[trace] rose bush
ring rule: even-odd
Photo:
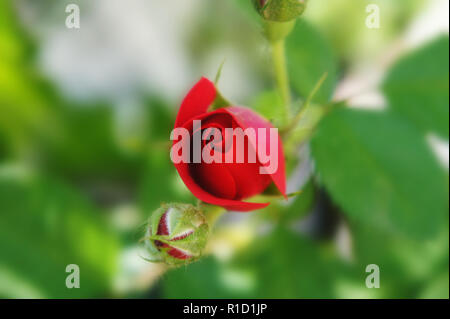
[[[259,128],[264,128],[266,133],[265,140],[266,151],[271,149],[271,141],[268,134],[269,129],[273,127],[270,122],[248,108],[237,106],[229,106],[208,112],[209,107],[213,103],[217,95],[216,89],[213,83],[206,78],[202,78],[189,92],[182,102],[176,118],[175,128],[186,128],[192,137],[194,128],[193,120],[201,120],[201,132],[213,128],[219,130],[224,137],[220,145],[213,145],[225,155],[227,151],[232,151],[235,157],[243,156],[245,160],[241,163],[234,161],[230,163],[225,161],[208,163],[203,161],[199,163],[185,162],[175,163],[175,167],[186,186],[197,198],[207,203],[224,207],[229,210],[242,211],[250,211],[265,207],[269,203],[254,203],[242,200],[261,193],[273,182],[275,186],[286,197],[285,163],[281,138],[276,134],[278,145],[275,150],[277,154],[278,166],[274,172],[263,174],[260,169],[265,170],[259,155],[259,145],[258,140],[262,138]],[[256,133],[256,141],[245,136],[245,146],[241,149],[232,141],[227,141],[226,134],[222,134],[226,128],[254,129]],[[256,154],[256,162],[251,162],[245,154],[241,154],[243,150],[248,150],[249,144]],[[202,150],[209,145],[202,140]],[[175,139],[174,144],[179,143],[181,139]],[[232,145],[232,149],[227,149],[227,145]]]

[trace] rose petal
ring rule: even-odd
[[[229,210],[244,211],[249,211],[259,209],[266,207],[269,203],[251,203],[238,200],[224,199],[211,194],[201,187],[198,184],[193,178],[191,174],[191,170],[189,168],[192,164],[183,163],[175,164],[175,166],[178,172],[183,181],[190,191],[199,199],[205,202],[224,207]],[[197,116],[184,123],[183,126],[191,132],[193,128],[193,120],[205,120],[205,122],[210,123],[207,119],[220,115],[230,116],[232,120],[232,115],[224,109],[220,109],[209,113],[205,113]],[[221,119],[220,122],[227,122],[229,121]],[[178,141],[174,141],[176,144]]]
[[[221,109],[208,113],[206,111],[209,105],[213,102],[216,92],[214,86],[209,80],[202,78],[191,90],[185,98],[180,109],[176,122],[175,127],[183,126],[192,132],[192,128],[193,120],[202,120],[216,114],[225,114],[234,118],[239,116],[226,109]],[[224,199],[216,196],[206,191],[198,185],[191,175],[188,163],[179,163],[174,165],[185,184],[195,197],[207,203],[224,207],[229,210],[242,211],[250,211],[260,209],[269,205],[269,203],[257,203],[245,202],[240,200]],[[285,194],[285,184],[278,180],[280,175],[279,172],[281,171],[284,178],[284,156],[281,152],[282,161],[280,161],[278,171],[273,175],[276,175],[277,182],[275,183],[282,193]],[[240,126],[244,129],[251,126],[243,125],[247,122],[239,118]],[[205,92],[210,95],[206,97],[199,97],[200,92]],[[240,107],[234,107],[235,112],[241,109],[248,110]],[[257,118],[259,122],[263,121],[268,122],[261,118]],[[254,127],[268,127],[266,125]],[[188,109],[193,107],[193,111]],[[276,181],[271,175],[272,180]],[[174,140],[174,144],[178,142]],[[269,127],[272,127],[269,122]],[[247,110],[253,113],[253,111]]]
[[[216,90],[213,83],[206,78],[202,77],[192,88],[185,97],[182,102],[179,110],[177,116],[175,123],[175,128],[183,125],[187,121],[194,117],[199,115],[205,113],[214,100],[216,96]]]
[[[228,170],[235,180],[240,181],[236,185],[236,195],[235,199],[247,198],[261,193],[268,187],[271,182],[271,179],[269,175],[259,173],[260,163],[225,163],[220,165],[224,166]]]
[[[250,127],[255,129],[260,128],[265,128],[269,129],[273,127],[270,122],[263,118],[252,110],[242,107],[233,106],[222,109],[232,115],[234,119],[244,130]],[[285,198],[287,198],[286,193],[285,161],[284,156],[283,148],[281,139],[278,135],[278,168],[276,172],[270,175],[275,185]],[[266,137],[266,141],[269,141],[269,130]],[[256,150],[256,145],[254,145],[254,146]]]
[[[229,210],[242,211],[248,211],[260,209],[266,207],[270,203],[253,203],[245,202],[237,200],[233,200],[220,198],[211,194],[207,192],[196,183],[192,177],[189,170],[189,164],[185,163],[179,163],[174,165],[175,166],[181,178],[185,184],[195,197],[207,203],[224,207]]]
[[[198,164],[190,164],[190,171],[193,178],[203,189],[207,189],[210,193],[216,196],[221,198],[232,199],[236,196],[236,186],[235,181],[233,177],[225,166],[219,163],[211,163],[209,164],[202,163]]]

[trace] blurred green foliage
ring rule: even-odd
[[[449,40],[448,36],[441,36],[419,49],[404,57],[392,68],[384,82],[383,88],[392,109],[399,112],[426,133],[429,132],[437,133],[444,138],[448,139],[449,135],[449,108],[448,104],[449,98]]]
[[[365,0],[361,1],[347,0],[316,0],[309,2],[304,16],[314,21],[317,27],[323,34],[334,50],[339,56],[342,67],[349,67],[363,57],[369,57],[374,59],[385,49],[384,45],[389,42],[399,38],[412,21],[420,12],[426,8],[427,0],[390,1],[392,0]],[[380,13],[381,29],[370,29],[363,26],[368,14],[365,9],[370,3],[378,6]]]
[[[323,74],[327,72],[327,78],[319,90],[315,95],[313,101],[323,103],[327,102],[330,99],[337,81],[337,67],[332,49],[319,32],[305,20],[300,20],[296,25],[292,33],[288,36],[286,45],[288,64],[292,85],[298,95],[306,98]]]
[[[108,227],[104,217],[87,201],[75,191],[63,183],[44,178],[19,170],[13,174],[10,167],[1,167],[0,178],[0,250],[2,258],[0,264],[0,295],[4,297],[33,298],[57,297],[61,298],[98,297],[108,295],[111,290],[113,277],[117,270],[117,259],[120,247],[118,236]],[[79,265],[82,275],[80,289],[67,289],[65,285],[66,267],[69,263]]]
[[[113,98],[102,100],[76,100],[61,93],[57,84],[38,67],[37,58],[43,43],[32,35],[19,18],[20,7],[10,1],[0,1],[0,297],[49,297],[53,298],[131,296],[158,296],[170,298],[408,298],[448,298],[449,219],[448,172],[438,161],[427,140],[428,132],[448,140],[448,35],[442,35],[400,58],[387,73],[381,87],[388,103],[386,110],[372,111],[333,106],[314,131],[310,155],[299,155],[295,145],[286,148],[288,172],[295,172],[299,164],[309,161],[314,170],[302,183],[302,192],[288,203],[277,200],[266,209],[246,216],[231,214],[217,225],[217,234],[225,233],[230,247],[212,246],[219,250],[191,265],[166,271],[159,280],[144,281],[162,271],[146,263],[135,273],[127,267],[143,262],[136,253],[128,254],[136,245],[136,231],[161,202],[196,202],[180,179],[169,159],[169,134],[175,118],[173,99],[158,92],[140,90],[138,101],[141,113],[129,126],[134,133],[122,135]],[[313,114],[318,120],[324,111],[317,111],[320,106],[329,102],[339,81],[355,62],[382,52],[391,41],[398,38],[421,8],[422,1],[393,1],[374,0],[385,12],[383,28],[376,31],[363,28],[365,1],[310,1],[304,20],[300,20],[287,40],[287,55],[292,88],[296,98],[303,101],[325,71],[328,78],[314,98]],[[236,0],[231,2],[207,1],[190,25],[174,27],[190,29],[182,43],[192,69],[200,69],[212,52],[229,50],[238,53],[261,93],[248,92],[248,104],[277,125],[282,115],[280,98],[274,90],[266,43],[261,35],[260,21],[249,0]],[[381,286],[378,290],[365,288],[366,266],[373,263],[380,265]],[[81,273],[81,289],[66,289],[67,264],[79,264]],[[116,285],[125,272],[146,287],[131,287],[129,291],[121,291]],[[309,228],[318,220],[333,226],[330,234],[319,236]],[[332,205],[324,205],[323,192],[332,199]],[[310,127],[299,133],[302,138],[312,133]],[[349,237],[342,245],[342,230]],[[42,4],[47,9],[52,7],[51,0]],[[240,232],[226,232],[238,228]]]
[[[273,230],[270,235],[251,243],[251,249],[245,249],[232,260],[225,263],[221,263],[214,259],[210,258],[188,267],[187,269],[181,268],[172,272],[168,277],[163,279],[164,296],[170,298],[208,298],[212,292],[219,298],[327,298],[339,297],[333,291],[335,282],[342,274],[344,264],[325,247],[321,247],[315,243],[291,231],[281,228]]]
[[[381,227],[390,232],[400,233],[411,238],[423,239],[435,236],[446,225],[442,223],[448,218],[448,179],[426,143],[424,137],[409,123],[393,114],[385,112],[378,112],[344,109],[332,113],[323,119],[312,142],[313,154],[320,177],[333,198],[352,219],[363,220],[374,227]]]

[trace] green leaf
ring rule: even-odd
[[[251,298],[331,298],[335,297],[333,290],[335,280],[346,271],[346,266],[340,262],[333,252],[301,236],[283,228],[277,228],[270,235],[255,242],[251,248],[243,252],[236,260],[233,265],[254,274],[255,278],[255,288]]]
[[[309,213],[312,209],[315,203],[316,196],[315,192],[315,188],[313,183],[310,179],[303,187],[300,194],[296,195],[292,203],[283,210],[282,209],[281,217],[284,222],[289,222],[297,220]]]
[[[314,97],[313,102],[323,103],[328,102],[333,93],[337,78],[337,67],[333,53],[329,45],[318,31],[311,25],[303,20],[299,20],[291,33],[286,40],[286,50],[290,80],[295,91],[302,97],[306,98],[312,90],[317,82],[325,72],[328,72],[328,77]]]
[[[422,130],[426,132],[434,132],[445,138],[449,138],[449,40],[448,36],[441,36],[419,49],[409,54],[401,59],[393,66],[383,84],[383,89],[389,102],[390,107],[410,120]]]
[[[422,135],[409,123],[394,114],[346,109],[341,109],[333,112],[322,120],[312,141],[312,151],[318,170],[324,184],[334,200],[352,220],[358,220],[370,225],[380,227],[391,233],[400,233],[408,237],[421,239],[434,237],[448,221],[448,177],[438,163]]]
[[[40,297],[59,298],[103,297],[111,291],[112,279],[115,274],[119,244],[118,239],[110,229],[101,215],[81,196],[64,184],[51,180],[24,174],[13,174],[10,167],[2,167],[0,174],[0,205],[1,209],[0,220],[0,296],[5,297],[30,298]],[[70,264],[77,264],[80,269],[80,288],[68,289],[65,282],[68,275],[65,267]]]

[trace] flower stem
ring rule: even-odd
[[[291,114],[291,98],[289,86],[289,80],[287,68],[286,64],[285,49],[285,41],[286,40],[282,39],[275,42],[271,42],[272,53],[272,57],[274,69],[275,77],[280,95],[282,99],[285,110],[284,110],[286,122],[290,118]]]
[[[226,211],[226,209],[222,207],[208,204],[203,202],[199,201],[198,206],[201,209],[205,216],[210,229],[213,229],[216,223],[220,216],[222,216]]]
[[[275,78],[279,92],[283,102],[284,108],[285,122],[287,123],[291,115],[291,99],[288,72],[286,63],[285,48],[285,40],[295,26],[295,20],[290,20],[292,21],[284,22],[264,21],[264,33],[271,46],[272,60]]]

